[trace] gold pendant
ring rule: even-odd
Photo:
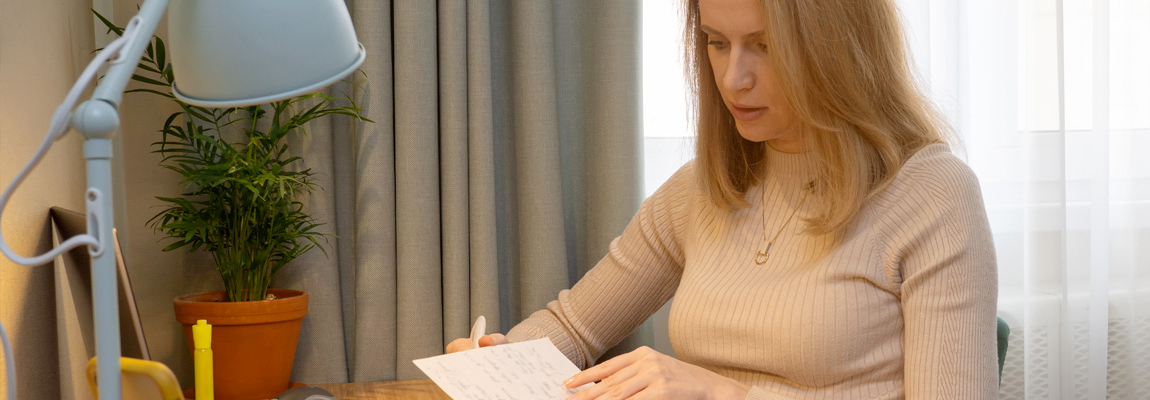
[[[769,252],[761,251],[760,251],[755,254],[754,260],[757,265],[762,265],[766,263],[769,258]]]

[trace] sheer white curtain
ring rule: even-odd
[[[1001,391],[1002,399],[1144,399],[1150,389],[1150,157],[1140,154],[1150,149],[1150,0],[898,0],[908,26],[912,49],[923,82],[958,130],[966,158],[979,177],[995,238],[1000,271],[1000,315],[1013,327]]]
[[[906,22],[911,49],[924,85],[952,122],[963,142],[954,150],[970,164],[980,179],[996,244],[1000,278],[999,314],[1013,327],[1001,389],[1001,399],[1139,399],[1150,393],[1150,0],[897,0]],[[681,112],[677,36],[676,2],[649,0],[644,2],[644,98],[648,193],[691,156],[691,145]]]

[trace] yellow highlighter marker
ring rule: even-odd
[[[195,395],[197,400],[214,400],[213,369],[213,355],[211,347],[211,330],[212,326],[203,319],[199,319],[196,325],[192,325],[194,348]]]

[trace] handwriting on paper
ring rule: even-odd
[[[564,399],[570,395],[591,385],[586,385],[577,389],[568,389],[561,383],[580,371],[547,338],[529,341],[488,347],[416,360],[412,361],[445,392],[455,400]]]

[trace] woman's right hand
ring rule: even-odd
[[[480,347],[485,347],[506,344],[510,343],[504,335],[499,333],[494,333],[488,335],[482,336],[479,340]],[[454,353],[473,349],[471,339],[469,338],[458,338],[449,343],[446,349],[446,353]]]

